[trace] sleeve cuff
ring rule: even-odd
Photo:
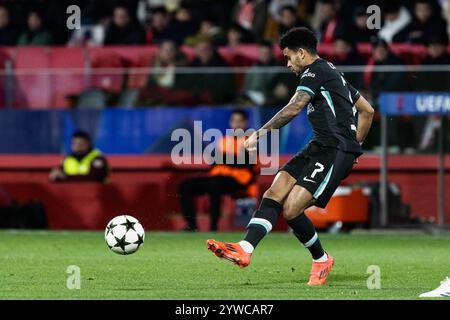
[[[307,93],[312,97],[314,97],[315,93],[309,88],[305,86],[298,86],[296,90],[296,92],[299,91],[303,91]]]

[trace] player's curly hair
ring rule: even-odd
[[[301,48],[313,54],[317,54],[317,45],[318,41],[313,32],[307,28],[303,27],[299,27],[295,28],[292,28],[281,37],[279,43],[281,50],[288,48],[292,50],[297,50]]]

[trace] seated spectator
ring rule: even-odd
[[[366,7],[357,7],[354,12],[353,19],[353,25],[351,31],[352,32],[348,32],[349,37],[351,37],[352,41],[356,43],[367,43],[372,41],[377,38],[377,34],[378,30],[374,29],[368,29],[367,26],[368,18],[369,16],[366,11]]]
[[[447,23],[447,34],[450,34],[450,1],[448,0],[441,2],[441,6],[442,16],[444,18]],[[437,10],[435,11],[440,11],[438,10]]]
[[[211,68],[214,67],[224,67],[228,66],[220,56],[215,51],[213,46],[208,38],[204,38],[196,45],[197,57],[192,63],[188,64],[187,59],[177,48],[175,43],[171,40],[164,41],[153,66],[159,67],[157,74],[154,71],[149,78],[148,86],[140,94],[141,101],[145,105],[165,104],[180,105],[219,104],[227,101],[231,101],[233,86],[233,79],[230,74],[224,73],[215,74]],[[200,70],[187,73],[177,73],[176,67],[187,66],[192,67],[204,67],[209,68],[206,71]]]
[[[411,15],[405,7],[401,6],[398,0],[393,0],[391,1],[386,1],[382,9],[382,12],[384,16],[384,24],[378,34],[379,37],[388,43],[391,43],[396,35],[404,29],[411,21]]]
[[[339,16],[338,12],[338,8],[334,0],[321,0],[318,13],[320,20],[319,29],[316,31],[320,40],[320,43],[327,44],[332,44],[336,37],[336,35],[345,33],[345,25],[343,20]]]
[[[204,39],[207,38],[211,39],[213,45],[220,45],[225,43],[224,37],[221,29],[219,26],[215,25],[213,21],[208,19],[203,19],[200,24],[200,28],[198,32],[194,35],[186,38],[184,43],[189,46],[195,46]]]
[[[248,153],[243,146],[246,138],[237,134],[232,136],[226,136],[217,143],[216,152],[220,152],[219,156],[223,159],[223,164],[214,163],[206,176],[188,178],[181,183],[178,188],[178,193],[180,197],[180,207],[187,224],[185,231],[196,231],[197,227],[196,214],[194,204],[194,199],[199,196],[205,194],[209,196],[211,218],[210,223],[210,231],[217,231],[221,207],[221,196],[226,195],[234,195],[237,193],[243,193],[248,197],[255,197],[256,164],[252,164]],[[248,125],[248,114],[244,111],[236,110],[231,113],[229,124],[231,129],[241,129],[245,131]],[[241,158],[242,153],[244,153],[245,158],[245,163],[241,164],[237,161]],[[234,162],[230,163],[226,162],[229,158],[230,153]]]
[[[241,27],[251,33],[256,40],[262,39],[265,30],[268,13],[268,1],[264,0],[237,0],[232,16],[233,16],[233,22],[237,23]]]
[[[110,26],[106,29],[105,36],[104,45],[128,45],[143,44],[145,41],[145,36],[143,31],[137,22],[132,21],[127,8],[120,6],[116,6],[113,13],[113,18]]]
[[[450,56],[448,52],[448,46],[449,40],[447,35],[435,35],[430,37],[427,47],[427,57],[423,60],[422,65],[426,66],[441,65],[450,65]],[[450,86],[450,73],[448,72],[423,71],[416,74],[415,89],[418,91],[447,91]]]
[[[152,12],[150,23],[146,31],[146,42],[152,44],[159,44],[166,40],[171,39],[171,31],[169,27],[170,19],[169,15],[167,11],[164,7],[157,7]]]
[[[337,67],[342,66],[358,66],[365,65],[365,62],[363,58],[358,52],[356,48],[356,44],[347,36],[343,36],[337,35],[333,43],[333,54],[331,58],[330,56],[330,61],[336,65]],[[357,72],[346,73],[345,77],[354,87],[358,88],[362,87],[363,83],[363,78],[361,73]]]
[[[438,128],[440,121],[437,116],[430,116],[426,117],[414,117],[416,139],[420,152],[431,152],[435,153],[437,148],[436,137],[436,128]],[[443,72],[439,70],[431,70],[418,72],[417,71],[414,83],[415,85],[414,90],[419,91],[444,92],[449,91],[450,85],[450,73],[447,71]],[[438,67],[443,65],[448,66],[450,65],[450,56],[448,52],[449,39],[447,35],[435,35],[430,37],[427,47],[428,54],[422,63],[423,67],[432,66]]]
[[[375,39],[373,43],[372,55],[369,59],[364,72],[364,86],[370,94],[367,97],[372,100],[375,108],[378,109],[379,105],[379,96],[381,92],[398,91],[403,91],[407,89],[407,72],[395,71],[390,72],[374,70],[377,66],[401,66],[405,63],[391,51],[387,43],[381,39]],[[409,122],[399,117],[391,117],[388,122],[388,143],[393,153],[400,148],[409,148],[413,146],[413,142],[410,138],[412,134],[412,129]],[[369,149],[380,145],[380,124],[379,120],[375,120],[373,126],[373,130],[368,136],[365,142],[365,146]],[[407,134],[409,129],[411,134]]]
[[[152,72],[149,79],[150,85],[154,85],[165,88],[174,88],[176,84],[176,80],[177,76],[176,71],[176,67],[183,66],[187,66],[187,59],[185,55],[181,52],[180,52],[175,43],[171,40],[166,40],[161,44],[159,52],[152,66],[158,68],[158,72]]]
[[[105,27],[101,23],[94,25],[82,25],[80,29],[74,30],[67,44],[70,47],[84,46],[91,47],[102,46],[104,42],[105,32]]]
[[[356,45],[348,36],[341,35],[343,36],[338,35],[333,42],[333,54],[330,60],[336,65],[361,65],[365,64],[365,62],[361,55],[357,52]]]
[[[281,10],[282,8],[287,6],[297,8],[299,4],[299,0],[270,0],[269,9],[269,13],[271,17],[272,18],[276,21],[279,22],[281,21]]]
[[[27,23],[27,28],[19,37],[17,45],[20,46],[44,46],[52,44],[52,36],[48,31],[44,29],[43,24],[42,15],[38,11],[34,10],[28,14]]]
[[[142,25],[146,25],[150,23],[150,20],[156,9],[157,10],[163,9],[166,11],[174,11],[178,5],[178,1],[156,0],[139,0],[137,11],[137,17],[139,21]]]
[[[391,51],[387,43],[381,39],[376,39],[373,43],[372,55],[369,59],[366,66],[364,76],[364,81],[365,87],[371,92],[370,96],[376,106],[378,103],[378,98],[380,93],[384,91],[400,91],[405,88],[405,84],[407,81],[406,72],[374,72],[373,70],[375,66],[390,65],[397,66],[404,65],[404,62]]]
[[[304,21],[297,16],[297,10],[295,7],[291,6],[285,6],[280,9],[280,19],[278,31],[279,36],[281,36],[291,29],[291,28],[298,27],[305,27],[309,29],[311,29],[310,28],[309,24],[305,21]]]
[[[249,103],[259,105],[270,105],[274,106],[282,103],[286,103],[294,90],[297,82],[294,75],[272,71],[265,71],[260,68],[267,67],[276,67],[280,65],[274,56],[272,45],[270,42],[264,41],[260,43],[259,50],[259,55],[257,63],[249,69],[245,77],[244,90],[244,99],[248,100]]]
[[[98,149],[94,149],[92,145],[90,135],[83,131],[77,131],[72,135],[71,146],[71,154],[65,157],[61,165],[52,170],[49,176],[50,181],[55,182],[95,182],[106,183],[108,178],[110,169],[106,160]]]
[[[208,102],[216,104],[222,104],[231,101],[234,93],[234,83],[232,73],[224,72],[214,73],[214,67],[224,68],[229,66],[217,52],[215,48],[209,39],[204,39],[203,41],[198,43],[196,47],[196,57],[190,66],[192,67],[209,68],[205,70],[199,69],[195,77],[188,74],[184,82],[184,86],[186,90],[192,90],[193,93],[203,95],[205,98],[204,103]]]
[[[250,33],[238,25],[234,24],[228,29],[227,34],[227,41],[226,46],[231,47],[236,47],[243,43],[248,43],[253,42],[253,39],[251,33]]]
[[[433,35],[441,35],[447,33],[447,23],[438,12],[433,12],[433,8],[429,0],[417,0],[415,3],[413,20],[402,30],[393,37],[393,42],[409,43],[416,44],[425,44],[428,42],[428,38]]]
[[[11,25],[9,12],[7,8],[3,6],[0,6],[0,46],[11,46],[16,44],[17,42],[18,35],[18,31]]]
[[[187,37],[196,34],[199,29],[199,26],[197,21],[193,19],[191,10],[187,5],[182,3],[176,11],[173,20],[170,24],[171,34],[171,39],[174,40],[177,45],[181,45]]]

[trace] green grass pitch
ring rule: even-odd
[[[434,289],[449,274],[450,256],[450,236],[412,235],[381,235],[359,234],[336,235],[322,234],[321,239],[326,249],[335,257],[336,263],[326,286],[310,288],[306,285],[311,263],[309,254],[289,233],[274,233],[266,237],[255,252],[250,266],[245,269],[240,269],[224,260],[220,261],[206,249],[205,240],[209,238],[236,242],[240,237],[240,233],[211,234],[207,233],[188,234],[182,233],[147,233],[145,243],[137,253],[127,256],[116,255],[107,248],[101,232],[37,232],[1,231],[0,236],[0,299],[416,299],[420,293]],[[367,285],[367,268],[371,265],[379,266],[381,273],[381,289],[368,290]],[[79,266],[81,271],[81,289],[69,290],[66,285],[69,275],[66,271],[69,265]]]

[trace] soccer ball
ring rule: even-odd
[[[128,215],[121,215],[112,219],[107,225],[105,232],[105,240],[108,246],[113,252],[124,255],[132,254],[137,251],[144,241],[145,235],[144,229],[137,219]]]

